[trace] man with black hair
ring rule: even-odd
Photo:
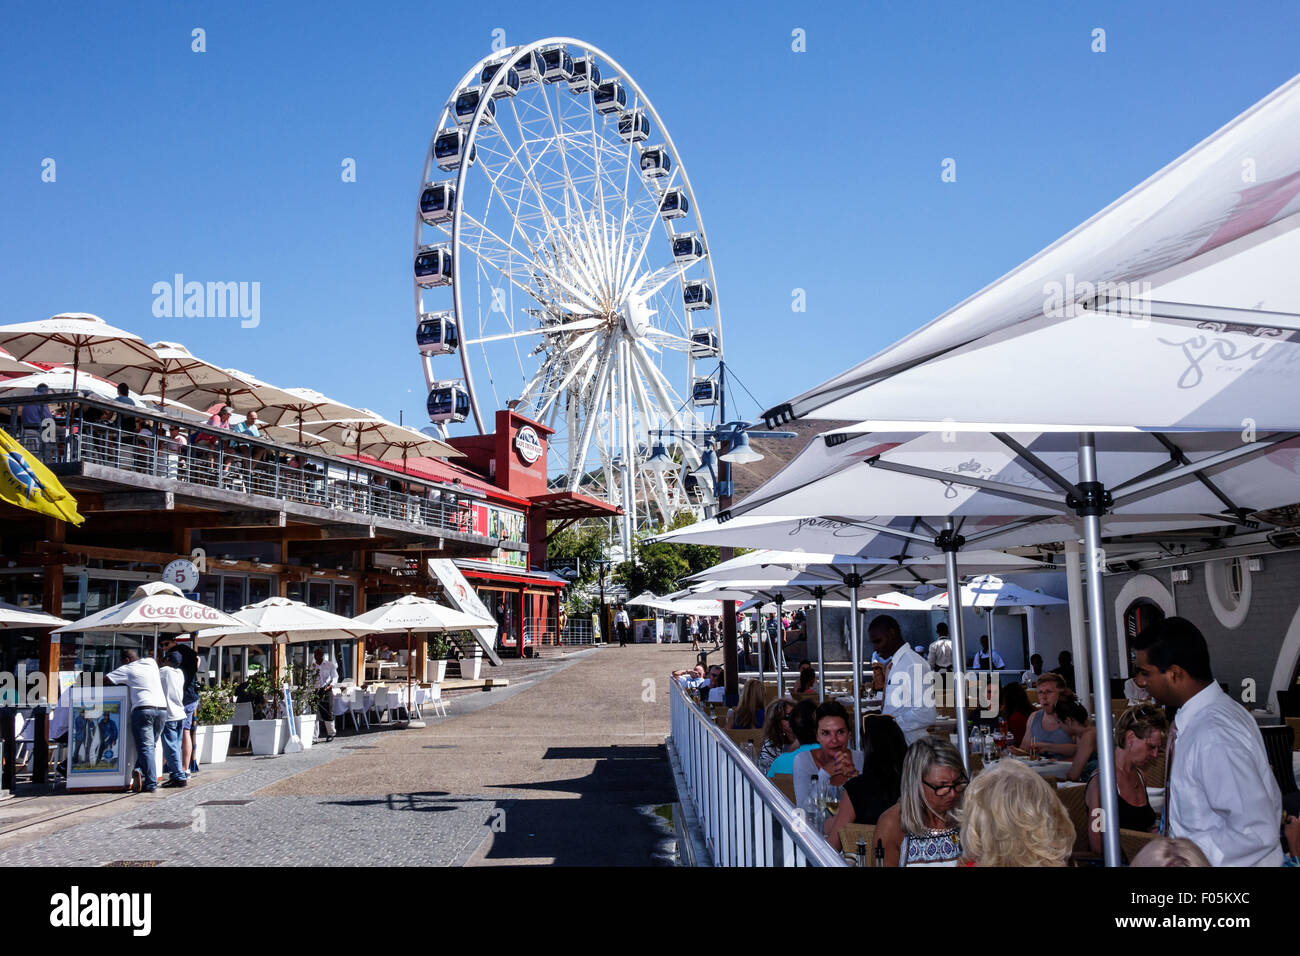
[[[1213,678],[1207,646],[1202,633],[1189,620],[1171,616],[1144,629],[1131,644],[1135,652],[1134,679],[1163,705],[1178,708],[1166,743],[1166,792],[1162,826],[1165,836],[1190,838],[1215,866],[1281,866],[1283,859],[1279,838],[1282,805],[1279,787],[1270,768],[1259,729],[1244,707],[1226,695]]]
[[[881,661],[886,664],[886,689],[882,712],[896,720],[909,745],[926,736],[930,725],[936,723],[937,715],[933,700],[933,678],[926,678],[932,672],[929,663],[904,642],[898,622],[891,615],[878,615],[868,625],[868,637]]]
[[[928,651],[928,661],[932,669],[947,671],[952,668],[953,647],[947,624],[940,622],[936,627],[937,638],[930,644]]]

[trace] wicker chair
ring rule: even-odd
[[[1153,839],[1159,835],[1155,832],[1120,829],[1120,843],[1122,856],[1126,862],[1130,863],[1140,850],[1144,847]]]
[[[1087,858],[1095,858],[1096,854],[1092,853],[1089,841],[1088,809],[1086,802],[1086,786],[1058,786],[1055,792],[1067,811],[1074,826],[1076,837],[1072,853],[1072,861]]]
[[[859,839],[863,840],[866,850],[866,866],[871,867],[875,865],[874,856],[876,826],[863,824],[848,824],[840,830],[840,842],[842,852],[846,854],[855,853]]]
[[[769,778],[773,783],[789,801],[793,806],[796,802],[796,798],[792,774],[776,774]]]

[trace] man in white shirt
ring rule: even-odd
[[[630,626],[630,620],[625,608],[621,604],[615,618],[615,627],[619,640],[619,646],[622,647],[626,645]]]
[[[1172,616],[1147,627],[1134,640],[1134,680],[1162,704],[1178,708],[1167,742],[1167,787],[1163,823],[1166,836],[1191,838],[1214,866],[1280,866],[1284,858],[1280,846],[1281,794],[1269,764],[1259,728],[1244,707],[1226,695],[1213,680],[1206,640],[1192,622]]]
[[[990,668],[1000,670],[1005,668],[1005,661],[996,650],[990,652],[988,635],[982,635],[980,639],[981,649],[975,653],[972,664],[972,669],[977,670]]]
[[[108,683],[127,686],[129,691],[130,727],[136,750],[136,760],[132,785],[133,792],[156,792],[157,786],[155,771],[155,748],[163,731],[167,708],[167,699],[163,690],[156,662],[149,658],[141,658],[135,649],[127,648],[122,653],[123,665],[105,676]]]
[[[948,624],[940,622],[936,627],[937,637],[931,644],[928,651],[928,662],[932,670],[950,670],[952,665],[952,642],[948,635]]]
[[[166,699],[166,712],[162,737],[164,757],[164,770],[168,775],[168,781],[161,786],[165,788],[185,787],[188,783],[188,775],[182,761],[182,742],[183,726],[186,715],[184,700],[185,675],[182,666],[182,657],[178,651],[172,650],[166,654],[163,665],[159,670],[159,677]]]
[[[896,620],[888,615],[880,615],[873,619],[868,628],[868,636],[876,652],[882,660],[887,661],[885,698],[882,713],[894,718],[909,745],[927,735],[927,728],[936,722],[937,716],[933,700],[934,687],[929,663],[902,640],[901,630]]]
[[[1030,660],[1030,668],[1024,671],[1021,676],[1021,684],[1026,688],[1031,688],[1036,686],[1039,678],[1043,672],[1043,657],[1036,653],[1031,655]]]
[[[317,686],[317,732],[327,742],[332,742],[335,736],[332,685],[338,681],[338,673],[336,665],[325,658],[323,648],[317,647],[313,654],[318,673]]]

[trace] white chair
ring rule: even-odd
[[[369,730],[370,725],[365,705],[365,693],[361,688],[350,688],[347,709],[344,716],[350,717],[356,731],[360,732],[362,723],[364,723],[367,730]]]
[[[448,716],[446,704],[441,695],[441,685],[438,683],[433,683],[428,690],[428,695],[427,699],[433,709],[442,716]]]
[[[231,719],[232,728],[244,728],[245,745],[249,743],[248,739],[249,723],[253,716],[252,702],[241,702],[236,704],[234,713]]]
[[[386,716],[390,725],[395,719],[393,713],[397,704],[386,688],[380,688],[375,691],[374,701],[371,710],[376,713],[377,722],[383,725]]]

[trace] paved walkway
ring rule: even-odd
[[[145,861],[168,865],[521,865],[653,865],[674,863],[675,845],[663,811],[675,798],[663,742],[668,730],[668,671],[694,662],[688,646],[643,645],[589,650],[550,660],[508,690],[467,694],[452,702],[452,718],[429,721],[429,727],[342,737],[302,754],[268,758],[241,757],[201,773],[191,787],[150,796],[55,796],[0,804],[0,865],[93,865]]]

